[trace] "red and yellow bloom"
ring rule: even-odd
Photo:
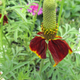
[[[43,24],[41,26],[42,32],[38,32],[37,35],[39,36],[36,36],[32,39],[30,43],[30,47],[31,51],[35,52],[33,53],[37,53],[36,54],[39,58],[44,59],[46,58],[46,54],[47,46],[50,51],[53,58],[55,62],[56,63],[52,66],[56,66],[59,62],[65,58],[69,51],[70,55],[72,52],[71,48],[69,46],[65,40],[62,40],[62,37],[58,36],[56,36],[57,31],[58,29],[58,25],[56,23],[56,5],[55,0],[44,0],[43,7]],[[48,40],[48,44],[47,44],[45,40]]]

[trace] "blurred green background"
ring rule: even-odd
[[[28,9],[30,9],[30,6],[34,4],[31,3],[38,3],[39,5],[40,0],[0,0],[0,13],[7,16],[8,20],[8,24],[6,23],[5,25],[1,24],[0,24],[0,34],[2,34],[2,36],[0,36],[0,41],[3,41],[1,42],[0,43],[0,72],[2,72],[0,75],[0,79],[3,80],[80,80],[80,0],[64,0],[64,4],[63,6],[62,13],[60,21],[60,25],[59,27],[58,34],[66,40],[70,46],[72,48],[73,52],[71,55],[67,55],[56,67],[53,67],[47,55],[47,57],[44,61],[41,72],[40,71],[40,67],[41,59],[39,59],[31,50],[30,52],[29,46],[31,39],[33,39],[37,32],[41,31],[41,24],[43,20],[43,14],[37,15],[32,15],[32,13],[28,12],[27,8]],[[56,0],[57,4],[56,13],[57,17],[57,21],[58,23],[58,18],[62,1],[60,0]],[[42,1],[39,6],[39,8],[43,7],[43,0]],[[1,21],[2,19],[0,17],[0,23],[3,21]],[[51,57],[53,64],[54,62],[54,61]],[[49,52],[48,50],[47,52]]]

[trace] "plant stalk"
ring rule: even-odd
[[[61,3],[61,5],[58,18],[58,25],[59,27],[61,16],[63,7],[64,1],[65,0],[62,0]]]

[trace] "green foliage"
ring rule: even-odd
[[[79,58],[80,60],[80,54],[77,53],[80,52],[80,35],[78,31],[80,23],[79,22],[79,18],[77,18],[76,20],[76,16],[79,16],[80,10],[78,9],[80,2],[79,0],[74,0],[68,1],[70,0],[65,0],[63,12],[64,16],[61,17],[61,23],[59,27],[58,35],[62,37],[68,42],[73,51],[74,52],[70,55],[68,55],[55,67],[53,67],[54,62],[51,56],[51,60],[50,62],[48,53],[50,53],[49,51],[45,54],[47,54],[47,58],[42,62],[32,51],[30,51],[29,47],[30,41],[36,34],[37,32],[41,30],[40,27],[40,26],[42,19],[42,15],[41,15],[37,17],[37,15],[34,16],[28,12],[27,13],[27,9],[29,9],[30,4],[28,6],[27,3],[33,3],[34,2],[39,3],[39,1],[31,0],[26,0],[28,1],[22,0],[2,0],[4,5],[1,5],[0,8],[1,11],[0,12],[4,14],[3,15],[8,13],[8,24],[4,25],[0,24],[0,41],[2,41],[0,45],[0,71],[4,72],[3,73],[0,77],[5,78],[5,80],[79,80],[80,78],[80,63]],[[73,24],[71,23],[67,23],[74,17],[75,20]],[[68,18],[68,21],[64,18],[64,17]],[[42,5],[41,1],[40,3],[40,7]],[[60,5],[61,3],[62,2],[57,3]],[[41,65],[39,64],[44,63]],[[22,10],[20,9],[21,7],[22,9]],[[66,5],[68,6],[65,6]],[[64,22],[66,23],[63,23]],[[62,24],[64,25],[61,25]]]
[[[67,0],[66,2],[65,0],[64,7],[64,17],[66,18],[73,17],[71,18],[78,16],[76,17],[80,16],[79,14],[80,8],[79,10],[80,5],[78,4],[77,3],[79,3],[75,0],[74,1],[72,0],[71,1]],[[76,5],[75,3],[76,2]],[[68,3],[68,4],[67,5],[67,3]]]

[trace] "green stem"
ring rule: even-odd
[[[7,38],[3,32],[3,35],[5,38],[10,47],[11,47],[11,46]]]
[[[1,20],[0,24],[1,22],[0,27],[0,47],[3,48],[3,39],[2,41],[3,34],[2,33],[3,29],[2,31],[3,21],[4,13],[4,9],[5,5],[3,0],[2,3],[3,1],[3,7],[1,13],[2,17],[1,15]]]
[[[0,47],[3,47],[3,42],[2,38],[3,36],[2,32],[3,20],[3,12],[0,14],[2,14],[1,19],[0,30]]]
[[[3,7],[1,13],[2,14],[1,18],[0,31],[0,43],[1,45],[0,46],[3,52],[3,57],[5,60],[5,54],[3,46],[3,21],[5,8],[5,4],[6,0],[2,0],[3,3]]]
[[[2,36],[3,36],[2,32],[3,20],[3,12],[1,12],[1,16],[2,14],[1,19],[0,30],[0,47],[2,48],[3,47],[3,43]]]
[[[0,46],[1,48],[3,43],[2,42],[2,27],[0,23]]]
[[[48,52],[49,58],[50,61],[53,66],[53,62],[52,61],[50,52]]]
[[[39,75],[41,76],[42,66],[43,68],[44,59],[42,59],[40,65]]]
[[[59,27],[61,16],[63,7],[64,1],[65,0],[62,0],[60,9],[59,14],[58,21],[58,25]]]

